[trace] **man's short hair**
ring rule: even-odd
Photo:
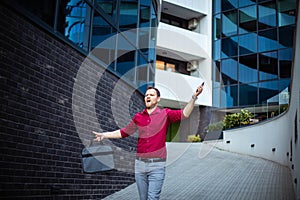
[[[147,88],[147,90],[152,89],[154,89],[156,92],[158,97],[160,97],[160,91],[156,88],[151,86]]]

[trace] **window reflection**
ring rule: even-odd
[[[239,47],[239,51],[240,55],[251,54],[257,52],[257,34],[253,33],[249,33],[251,34],[241,35],[240,37],[240,41],[239,39],[240,44]]]
[[[283,26],[295,24],[296,6],[296,0],[282,0],[278,1],[278,24],[279,26]]]
[[[294,41],[293,39],[294,37],[294,33],[295,29],[294,26],[288,26],[284,27],[280,27],[279,30],[279,48],[291,47],[292,48],[294,44],[293,45]]]
[[[288,49],[279,50],[278,53],[279,64],[280,74],[280,78],[290,78],[291,76],[292,60],[293,54],[293,50],[292,48],[288,48]]]
[[[279,82],[276,80],[277,81],[260,82],[259,85],[259,103],[261,104],[265,104],[273,102],[277,102],[277,104],[279,100],[278,98],[279,90],[278,85],[279,87]]]
[[[240,34],[244,33],[253,32],[257,30],[257,17],[256,6],[251,6],[244,8],[240,9],[239,16],[239,32]]]
[[[224,36],[228,36],[232,35],[237,34],[237,12],[236,10],[234,11],[230,11],[223,14],[222,15],[222,33]]]
[[[222,40],[221,44],[222,52],[222,58],[224,58],[236,56],[238,55],[238,38],[236,35],[235,37],[227,38]]]
[[[117,58],[116,71],[120,73],[122,75],[127,75],[125,77],[130,80],[133,81],[135,80],[134,70],[135,64],[135,48],[131,45],[127,39],[120,34],[118,35],[117,44]]]
[[[230,10],[236,8],[237,8],[237,0],[222,0],[222,11]]]
[[[273,51],[275,52],[261,53],[259,55],[259,79],[262,80],[277,79],[278,77],[278,66],[277,51]]]
[[[231,107],[238,106],[238,86],[236,85],[232,86],[226,86],[222,87],[221,92],[221,106],[224,107]]]
[[[95,5],[96,5],[102,8],[106,14],[107,14],[113,17],[114,18],[115,18],[116,12],[117,0],[95,0]]]
[[[92,30],[91,44],[92,52],[91,52],[95,57],[99,59],[107,65],[109,65],[110,68],[114,70],[114,65],[113,61],[115,60],[116,37],[116,30],[111,27],[102,17],[98,12],[94,12]]]
[[[277,33],[277,29],[273,29],[265,31],[260,31],[258,34],[258,50],[259,52],[275,50],[278,48]]]
[[[119,22],[119,26],[121,30],[127,30],[133,28],[137,28],[138,10],[138,2],[136,1],[121,1],[120,7]]]
[[[83,49],[88,50],[88,45],[89,29],[90,23],[89,18],[90,20],[91,8],[84,2],[86,1],[76,0],[70,0],[66,7],[66,12],[68,13],[65,18],[66,28],[65,26],[64,34],[67,38]]]
[[[275,27],[276,25],[276,10],[275,3],[273,2],[269,3],[265,3],[258,5],[258,27],[260,30]]]
[[[257,91],[258,93],[257,83],[252,83],[254,84],[246,84],[240,85],[239,96],[239,106],[254,105],[258,103]]]
[[[237,67],[238,65],[236,60],[232,59],[225,59],[227,60],[222,60],[222,65],[221,71],[223,84],[225,85],[236,84],[237,82]]]
[[[240,83],[244,83],[257,82],[258,80],[257,60],[257,54],[251,54],[253,55],[242,56],[240,57],[239,68],[239,81]]]

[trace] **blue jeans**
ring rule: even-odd
[[[166,162],[152,162],[150,163],[137,160],[135,162],[135,178],[140,198],[140,200],[157,200],[159,199],[163,184],[165,176],[165,166]]]

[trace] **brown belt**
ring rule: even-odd
[[[166,158],[148,158],[136,157],[137,160],[142,161],[147,163],[158,162],[165,162],[166,160]]]

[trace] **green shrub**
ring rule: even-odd
[[[207,128],[206,128],[208,132],[216,131],[223,130],[224,123],[222,122],[224,121],[218,121],[220,122],[216,122],[208,125]]]
[[[188,135],[187,141],[190,142],[200,142],[201,138],[200,139],[200,135]]]
[[[240,112],[241,113],[237,113],[229,114],[225,115],[224,119],[223,120],[224,125],[224,129],[227,129],[237,127],[241,125],[245,125],[250,124],[250,119],[253,118],[253,114],[247,110],[242,109]]]

